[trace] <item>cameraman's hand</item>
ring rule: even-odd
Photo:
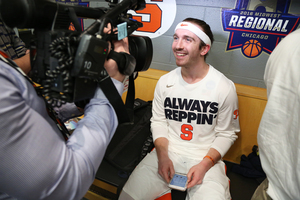
[[[111,77],[121,82],[123,82],[125,78],[125,75],[121,74],[118,69],[117,63],[112,59],[110,59],[105,61],[104,66],[106,70],[110,76]],[[128,39],[127,37],[125,38],[117,41],[113,41],[114,49],[114,51],[119,52],[125,52],[129,54],[129,46]],[[111,24],[108,24],[106,29],[105,27],[104,29],[104,33],[109,33],[111,30]],[[109,54],[111,47],[111,43],[109,42]]]

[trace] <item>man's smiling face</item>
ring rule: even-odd
[[[172,48],[176,61],[177,66],[184,67],[188,67],[194,65],[198,63],[201,57],[200,54],[201,54],[201,50],[199,49],[201,40],[192,32],[188,30],[182,29],[177,29],[173,37],[173,41]]]

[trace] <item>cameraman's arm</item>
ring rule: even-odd
[[[47,114],[43,100],[38,96],[28,81],[14,69],[0,62],[0,80],[2,87],[0,87],[0,120],[1,141],[0,144],[0,174],[2,174],[0,181],[0,185],[1,191],[17,198],[24,199],[80,199],[85,194],[92,183],[99,166],[103,158],[107,146],[113,136],[117,126],[118,122],[115,112],[113,108],[103,93],[101,89],[97,89],[94,96],[85,109],[85,116],[78,124],[78,126],[66,143],[56,125]],[[119,79],[113,81],[120,94],[123,90],[122,78],[121,80],[122,75],[118,74],[114,65],[108,63],[106,66],[114,78]]]
[[[0,87],[0,131],[1,135],[0,144],[0,174],[2,174],[0,181],[0,185],[1,191],[17,198],[24,199],[80,199],[87,191],[94,179],[97,170],[104,155],[107,146],[114,133],[118,123],[115,112],[109,102],[100,89],[96,91],[95,96],[86,107],[85,117],[79,122],[78,127],[73,133],[67,143],[63,139],[62,135],[54,122],[48,115],[43,100],[38,96],[30,83],[19,73],[15,69],[0,62],[0,82],[3,87]],[[122,83],[118,82],[121,87],[118,91],[122,90]]]
[[[29,50],[27,50],[25,55],[19,58],[14,59],[13,61],[23,70],[25,74],[28,74],[31,69],[30,60],[30,55]]]
[[[10,40],[11,38],[11,44],[15,52],[16,52],[17,58],[13,58],[13,61],[23,70],[25,74],[28,74],[31,69],[30,60],[30,50],[25,48],[25,44],[22,40],[16,33],[15,31],[9,28],[6,28],[9,33],[10,34],[11,34]]]

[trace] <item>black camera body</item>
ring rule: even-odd
[[[31,69],[30,76],[34,82],[40,84],[40,90],[42,94],[52,106],[60,106],[67,102],[76,102],[92,98],[96,88],[102,81],[107,80],[109,76],[104,67],[104,63],[107,58],[109,50],[107,41],[117,40],[117,35],[112,29],[110,35],[103,32],[104,28],[110,22],[113,28],[122,23],[126,23],[130,54],[134,57],[136,64],[133,72],[145,71],[149,68],[152,59],[153,51],[151,39],[143,36],[135,36],[131,35],[135,30],[142,26],[142,23],[131,19],[127,12],[129,10],[136,10],[145,8],[145,0],[124,0],[119,3],[113,1],[109,1],[109,8],[93,8],[63,4],[49,0],[0,0],[0,10],[2,18],[5,24],[10,27],[25,28],[34,28],[34,36],[30,45],[31,61]],[[96,21],[83,32],[78,21],[78,17],[94,19]],[[70,24],[74,26],[75,30],[69,30]],[[105,87],[104,83],[101,87]]]

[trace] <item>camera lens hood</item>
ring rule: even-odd
[[[129,48],[130,54],[134,56],[136,60],[136,66],[135,71],[145,71],[149,69],[152,60],[153,54],[153,49],[152,42],[150,38],[146,36],[142,36],[130,35],[128,38],[129,44]]]

